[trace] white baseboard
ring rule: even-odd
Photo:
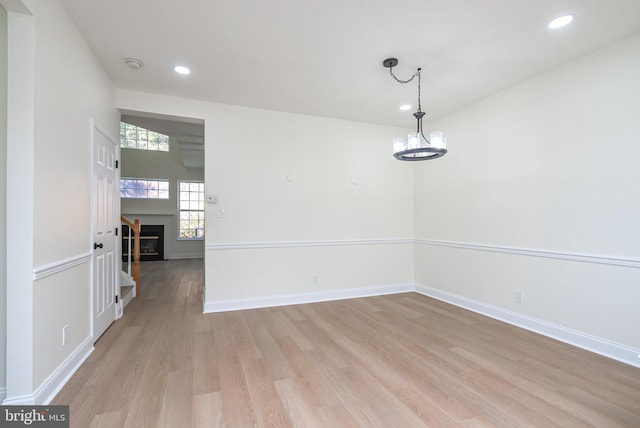
[[[636,349],[551,323],[471,299],[439,290],[426,286],[417,284],[414,289],[417,293],[443,301],[472,311],[516,326],[604,356],[636,367],[640,367],[640,349]]]
[[[257,298],[243,299],[221,300],[204,302],[204,313],[208,313],[260,308],[320,302],[336,300],[375,296],[408,292],[414,292],[414,284],[396,284],[398,285],[380,286],[339,290],[331,290],[318,292],[269,296]]]
[[[127,305],[132,301],[135,296],[135,286],[134,289],[126,295],[127,296],[122,297],[122,309],[126,308]]]
[[[0,388],[0,403],[4,403],[3,402],[6,398],[6,389],[7,388],[4,387]]]
[[[40,385],[32,395],[28,395],[6,399],[3,401],[3,405],[48,405],[76,371],[94,350],[92,337],[90,336],[84,340],[62,364]]]
[[[35,392],[35,404],[41,404],[46,405],[50,403],[57,394],[94,350],[93,341],[93,336],[88,336],[67,359],[45,380]]]
[[[204,255],[203,251],[198,253],[190,253],[172,254],[165,258],[168,260],[174,260],[195,259],[204,259]]]

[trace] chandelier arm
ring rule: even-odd
[[[424,140],[430,145],[431,145],[430,141],[426,137],[423,132],[423,130],[421,126],[420,133],[421,135]]]
[[[423,131],[422,120],[423,116],[420,116],[417,120],[417,129],[416,133],[420,135],[429,145],[431,145],[430,140],[425,136]]]

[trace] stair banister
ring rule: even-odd
[[[133,277],[135,284],[136,296],[139,296],[140,290],[139,272],[140,266],[140,223],[139,219],[135,219],[133,223],[121,215],[121,222],[129,227],[129,240],[128,263],[129,275],[131,275],[131,232],[133,231],[134,238],[133,241]]]

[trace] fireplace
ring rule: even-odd
[[[151,261],[164,260],[164,225],[141,225],[140,238],[140,261]],[[128,257],[129,245],[129,228],[125,225],[123,225],[122,236],[122,251],[123,261],[126,261]],[[133,233],[131,237],[133,241]],[[133,244],[131,247],[133,252]]]

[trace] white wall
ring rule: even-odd
[[[391,138],[407,132],[395,128],[202,102],[127,91],[118,89],[116,93],[116,106],[125,110],[205,119],[205,184],[207,193],[219,195],[219,204],[206,206],[206,303],[218,309],[260,298],[340,291],[413,283],[413,172],[410,166],[395,161],[391,155],[390,144]],[[224,218],[217,217],[218,209],[224,209]],[[312,284],[315,275],[318,285]]]
[[[636,35],[474,104],[433,124],[435,128],[446,130],[450,153],[434,163],[419,165],[416,174],[417,282],[454,297],[506,310],[613,344],[628,348],[635,359],[640,348],[640,312],[637,304],[640,300],[640,200],[638,196],[640,145],[640,35]],[[513,290],[524,291],[524,303],[514,303]]]
[[[36,67],[35,86],[36,96],[34,240],[34,263],[36,267],[87,254],[91,251],[91,119],[115,137],[119,136],[119,115],[114,106],[113,88],[106,74],[72,21],[58,1],[33,0],[29,2],[36,19]],[[54,370],[90,335],[90,271],[86,265],[36,283],[34,287],[34,385],[38,386]],[[64,348],[58,340],[57,347],[47,346],[50,337],[60,337],[62,326],[69,324],[69,340]]]
[[[34,117],[35,19],[23,5],[14,3],[4,5],[7,12],[7,95],[6,214],[6,244],[11,250],[6,253],[6,320],[6,373],[7,397],[27,395],[33,390],[33,311],[32,305],[33,297],[33,157]]]
[[[34,31],[33,58],[35,62],[30,70],[34,92],[32,123],[27,128],[32,136],[32,153],[25,155],[33,168],[9,174],[12,180],[20,179],[20,173],[32,185],[22,197],[22,205],[16,204],[9,214],[17,214],[18,210],[28,219],[33,215],[31,225],[22,231],[21,241],[29,242],[32,237],[31,247],[23,257],[30,266],[29,282],[24,284],[9,283],[9,287],[28,290],[32,294],[26,298],[8,297],[13,313],[8,316],[8,332],[29,337],[30,342],[11,347],[13,355],[8,360],[7,401],[12,404],[40,402],[49,398],[73,364],[91,344],[90,278],[91,232],[91,120],[95,118],[96,123],[114,136],[118,135],[120,117],[114,107],[113,88],[99,63],[58,0],[24,0],[24,4],[33,15]],[[70,325],[67,346],[61,344],[61,333],[63,325]],[[9,92],[21,90],[10,83]],[[15,267],[8,266],[9,274]]]
[[[6,392],[6,274],[6,174],[7,166],[6,161],[7,139],[7,49],[8,45],[7,32],[7,12],[0,4],[0,168],[3,172],[0,176],[0,298],[0,332],[2,332],[0,339],[0,402],[4,399]]]
[[[132,221],[136,218],[140,219],[142,224],[151,224],[164,225],[165,236],[164,241],[165,246],[164,255],[165,259],[193,258],[204,258],[204,241],[200,240],[193,241],[177,239],[178,204],[177,199],[177,184],[179,180],[185,180],[204,181],[204,173],[203,169],[189,169],[185,168],[176,142],[172,137],[169,152],[155,152],[132,149],[121,149],[121,177],[166,179],[170,181],[170,199],[164,200],[129,199],[125,198],[121,199],[121,211],[123,215]]]

